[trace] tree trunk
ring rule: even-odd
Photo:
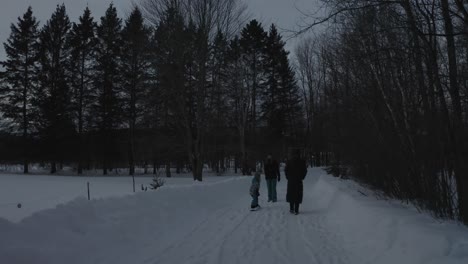
[[[447,44],[447,50],[449,66],[450,93],[452,98],[452,102],[455,116],[457,120],[461,121],[462,113],[460,95],[458,83],[457,63],[455,42],[454,37],[453,27],[452,20],[450,14],[449,5],[448,0],[441,0],[442,12],[443,17],[444,21],[445,29]]]
[[[129,159],[129,173],[130,175],[134,175],[135,171],[134,154],[134,144],[135,146],[134,139],[134,130],[131,126],[129,135],[130,134]]]
[[[53,174],[57,172],[56,162],[55,161],[51,163],[51,168],[50,173]]]
[[[27,131],[28,130],[24,129],[23,138],[23,159],[24,157],[23,164],[23,172],[24,174],[28,174],[29,173],[29,169],[28,152],[28,146]]]
[[[198,138],[191,142],[193,142],[193,149],[192,153],[193,159],[192,165],[193,163],[193,169],[192,173],[193,173],[194,180],[198,181],[202,181],[203,167],[203,161],[202,152],[201,139]]]
[[[167,162],[165,166],[166,177],[169,178],[171,177],[171,173],[170,168],[171,170],[170,162]]]
[[[246,163],[246,156],[245,139],[245,130],[243,127],[239,129],[240,131],[239,138],[240,142],[240,153],[241,155],[240,160],[241,170],[244,175],[244,167]],[[237,169],[237,166],[236,167]]]
[[[136,92],[137,86],[137,79],[136,81],[134,77],[132,80],[130,94],[130,113],[129,140],[130,144],[129,153],[129,169],[130,175],[134,175],[135,171],[135,166],[134,162],[135,156],[135,133],[137,114],[136,104],[137,96]],[[133,66],[134,69],[137,66]]]
[[[23,97],[22,99],[23,103],[22,107],[23,123],[23,147],[24,163],[23,172],[26,174],[30,173],[29,172],[29,166],[27,157],[28,157],[28,126],[27,109],[28,101],[29,79],[29,67],[26,66],[24,70],[25,72],[25,81],[23,89]],[[26,61],[28,61],[29,57],[29,52],[26,56]]]
[[[462,152],[459,150],[462,146],[461,137],[462,139],[462,111],[458,81],[456,50],[453,32],[453,27],[448,0],[441,0],[442,13],[444,21],[445,31],[447,43],[447,49],[449,68],[450,91],[454,114],[452,137],[452,150],[455,162],[454,170],[457,184],[458,202],[459,217],[464,223],[468,223],[468,204],[467,193],[468,181],[465,176],[466,170],[464,163],[467,162],[463,158]]]
[[[24,160],[23,171],[24,174],[28,174],[29,172],[29,164],[28,159],[25,158]]]
[[[194,159],[194,168],[193,172],[194,178],[196,181],[202,181],[203,167],[203,160],[201,158],[198,158]]]
[[[28,146],[27,127],[26,104],[26,100],[24,100],[23,109],[23,120],[24,118],[23,124],[24,128],[23,129],[23,159],[24,157],[23,170],[24,174],[28,174],[29,172],[29,164],[27,156],[28,156]]]
[[[78,170],[78,174],[81,175],[82,173],[84,151],[83,150],[84,146],[83,133],[83,114],[84,88],[85,84],[84,82],[85,60],[86,57],[83,51],[81,58],[81,65],[80,80],[79,95],[78,116],[78,132],[80,141],[79,150]]]
[[[79,140],[80,144],[79,149],[79,156],[77,172],[80,176],[82,174],[83,170],[83,165],[84,153],[83,149],[85,144],[84,139],[83,133],[79,132]]]

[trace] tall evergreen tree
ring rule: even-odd
[[[241,33],[240,45],[242,49],[243,57],[246,62],[246,66],[249,71],[248,75],[249,77],[247,81],[250,87],[252,102],[252,107],[250,117],[250,128],[254,133],[257,126],[258,116],[257,102],[264,83],[263,66],[263,56],[267,34],[260,23],[256,20],[252,20],[244,27]]]
[[[209,86],[210,88],[208,94],[210,98],[209,99],[208,106],[210,114],[210,118],[219,127],[222,122],[222,114],[226,105],[225,100],[227,89],[227,81],[229,77],[227,71],[227,62],[228,64],[227,52],[229,44],[227,40],[221,31],[219,31],[216,36],[211,46],[211,51],[209,65],[209,79],[210,81]]]
[[[285,120],[284,121],[285,126],[284,130],[284,134],[290,137],[295,145],[300,145],[303,143],[299,139],[299,132],[303,130],[304,126],[304,112],[302,99],[297,82],[294,69],[291,66],[289,60],[287,50],[282,50],[280,58],[280,66],[279,70],[280,74],[280,94],[281,94],[279,102],[280,108],[284,115]]]
[[[229,121],[231,121],[237,129],[239,144],[239,157],[241,165],[246,163],[246,133],[248,124],[249,116],[251,112],[252,106],[251,86],[247,84],[249,79],[247,65],[243,59],[242,50],[239,37],[235,37],[230,43],[227,55],[228,62],[227,71],[230,77],[228,81],[228,94],[230,110],[229,115],[230,116]]]
[[[258,123],[260,115],[260,108],[258,107],[261,103],[261,92],[263,91],[264,81],[263,59],[267,34],[264,30],[262,25],[256,20],[252,20],[242,29],[241,34],[240,43],[242,60],[245,68],[245,70],[243,74],[245,77],[244,81],[248,87],[247,89],[250,93],[250,112],[248,116],[248,124],[245,137],[248,145],[253,146],[258,142],[256,137],[259,125]],[[253,153],[244,157],[242,161],[243,173],[246,174],[250,174],[250,172],[254,167],[255,156]]]
[[[264,85],[262,106],[263,115],[271,132],[271,140],[284,139],[284,136],[295,136],[298,129],[301,124],[301,115],[302,111],[301,104],[301,98],[298,87],[296,83],[295,74],[289,62],[288,53],[285,49],[285,44],[274,23],[270,29],[265,46],[264,59],[265,87]]]
[[[12,24],[10,37],[4,45],[6,53],[7,60],[1,63],[5,70],[3,78],[5,86],[1,91],[1,97],[2,101],[1,108],[4,117],[9,118],[13,121],[14,129],[22,133],[23,163],[23,169],[24,173],[28,173],[28,142],[32,127],[33,117],[36,111],[32,101],[33,92],[37,84],[37,53],[38,23],[33,15],[32,9],[30,6],[22,18],[18,18],[17,25]]]
[[[118,94],[121,80],[121,75],[119,71],[119,65],[120,61],[122,44],[121,35],[121,19],[118,19],[116,7],[111,3],[105,14],[101,19],[101,23],[97,29],[98,43],[96,47],[96,59],[95,88],[97,92],[97,101],[95,105],[97,126],[101,136],[101,151],[103,162],[103,174],[106,175],[108,171],[110,159],[113,153],[112,149],[113,145],[112,141],[113,137],[112,133],[120,124],[120,103]]]
[[[181,127],[185,127],[191,116],[189,111],[192,100],[185,101],[185,98],[190,99],[188,95],[192,90],[186,89],[188,82],[192,82],[192,79],[187,77],[191,72],[192,67],[190,67],[188,61],[192,61],[192,57],[189,51],[193,42],[189,35],[191,35],[185,24],[184,20],[177,7],[174,6],[167,9],[164,14],[156,29],[154,37],[155,51],[155,70],[157,77],[157,88],[160,92],[156,95],[161,98],[160,102],[162,107],[161,116],[162,126],[166,129],[174,127],[178,129]]]
[[[74,117],[76,121],[80,142],[79,147],[78,174],[82,174],[83,166],[85,141],[84,140],[84,134],[86,130],[86,121],[91,118],[90,108],[93,102],[93,77],[95,62],[96,32],[97,25],[93,20],[90,9],[86,7],[85,11],[79,19],[79,23],[74,23],[69,35],[68,44],[71,50],[70,65],[71,79],[70,79],[73,90],[73,98],[72,102],[74,107]]]
[[[209,138],[207,143],[211,145],[211,149],[209,150],[211,162],[215,168],[216,172],[219,173],[222,166],[222,154],[224,150],[227,136],[227,120],[228,106],[227,101],[228,79],[229,77],[227,64],[228,66],[227,52],[229,44],[223,33],[219,30],[211,45],[210,59],[208,67],[209,69],[209,84],[207,108],[208,116],[207,120],[209,125]]]
[[[69,152],[65,143],[69,143],[74,130],[71,118],[70,90],[67,73],[70,51],[66,44],[67,35],[71,27],[71,25],[64,5],[58,5],[50,20],[47,21],[40,34],[40,88],[37,94],[41,110],[41,130],[45,143],[44,147],[49,151],[49,158],[51,161],[51,173],[57,172],[56,161],[63,161],[64,155]]]
[[[186,36],[187,32],[185,27],[183,18],[175,8],[169,8],[165,13],[163,18],[156,28],[154,36],[154,65],[157,85],[160,91],[160,95],[164,109],[162,115],[165,117],[161,119],[164,127],[169,124],[170,106],[174,107],[177,91],[182,91],[184,86],[186,69],[187,51],[189,42],[183,42],[189,39]]]
[[[126,51],[122,53],[122,72],[123,80],[124,105],[125,117],[128,121],[129,137],[129,169],[130,175],[134,175],[135,165],[135,132],[138,119],[140,119],[143,105],[142,103],[148,78],[148,69],[150,65],[149,48],[149,40],[150,30],[144,24],[142,13],[136,6],[125,23],[125,27],[122,31],[123,49]]]
[[[267,122],[269,129],[272,133],[273,139],[278,139],[283,135],[283,131],[285,127],[285,114],[280,104],[280,100],[284,100],[280,85],[281,79],[281,62],[282,54],[284,51],[284,44],[274,24],[273,23],[268,34],[265,47],[264,58],[265,85],[262,94],[263,99],[262,102],[262,107],[263,117]]]

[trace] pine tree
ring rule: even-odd
[[[5,86],[1,91],[1,97],[2,101],[1,108],[4,117],[11,119],[16,130],[22,133],[23,163],[23,172],[28,174],[28,141],[31,133],[33,117],[36,111],[32,101],[33,92],[37,84],[37,53],[38,23],[33,15],[32,9],[30,6],[22,18],[18,18],[17,25],[12,24],[10,37],[4,45],[6,53],[7,60],[1,63],[5,70],[3,78]]]
[[[121,113],[120,108],[119,91],[121,79],[121,75],[119,71],[119,65],[120,61],[122,44],[121,35],[121,19],[118,18],[116,8],[111,3],[105,14],[101,19],[101,23],[97,29],[98,43],[96,47],[96,59],[95,88],[97,92],[97,101],[95,105],[95,109],[97,126],[101,136],[101,150],[103,161],[103,174],[107,176],[107,171],[109,167],[109,160],[113,153],[112,148],[112,131],[120,125],[120,117]]]
[[[303,129],[304,121],[303,102],[301,97],[294,70],[290,65],[287,51],[283,50],[281,53],[280,66],[279,70],[280,72],[280,85],[281,93],[279,104],[281,106],[281,110],[285,115],[284,125],[285,123],[285,135],[288,135],[294,139],[296,144],[302,144],[297,141],[299,135],[299,131]]]
[[[229,77],[227,71],[227,58],[228,42],[222,32],[220,30],[215,37],[212,45],[211,46],[211,51],[209,65],[209,75],[210,83],[209,85],[210,89],[208,94],[210,98],[209,103],[209,110],[211,114],[210,118],[217,127],[220,128],[223,121],[222,114],[226,109],[225,98],[227,86],[227,81]]]
[[[284,100],[280,85],[281,85],[281,57],[284,50],[284,44],[274,24],[270,27],[265,47],[264,58],[265,84],[262,94],[263,100],[262,105],[263,117],[267,122],[268,127],[269,127],[273,137],[269,140],[275,140],[279,138],[283,135],[285,127],[285,121],[286,117],[279,100]]]
[[[247,84],[251,99],[250,100],[250,112],[248,116],[249,126],[248,124],[246,139],[248,139],[252,142],[257,142],[257,138],[256,138],[260,114],[260,110],[257,106],[261,104],[260,98],[263,88],[265,80],[264,79],[263,60],[267,34],[260,23],[256,20],[253,20],[245,26],[241,33],[240,44],[242,52],[242,59],[246,72],[244,72],[245,79],[244,80]],[[254,168],[253,164],[255,157],[244,157],[242,161],[243,173],[249,175]]]
[[[51,173],[57,172],[56,161],[63,161],[64,155],[67,151],[66,143],[70,142],[74,132],[74,127],[71,118],[70,90],[67,73],[70,51],[66,44],[67,35],[71,27],[71,25],[64,5],[57,5],[56,10],[40,32],[40,88],[37,94],[41,110],[41,129],[42,135],[45,141],[45,146],[50,153],[51,167]]]
[[[96,24],[93,20],[90,9],[87,7],[82,15],[79,19],[79,23],[74,23],[69,35],[68,44],[71,49],[70,65],[71,79],[71,83],[73,90],[73,102],[74,117],[76,121],[80,142],[79,147],[78,174],[81,174],[83,169],[83,159],[85,142],[84,141],[84,133],[86,129],[85,121],[91,119],[92,115],[90,109],[93,102],[94,93],[92,87],[95,59],[94,61],[96,41]]]
[[[161,98],[161,102],[163,110],[162,124],[167,127],[171,120],[170,116],[173,109],[169,109],[175,106],[176,93],[184,90],[185,79],[185,75],[189,70],[186,64],[186,60],[191,60],[188,55],[187,50],[191,44],[190,40],[187,36],[187,32],[183,18],[175,8],[169,8],[166,12],[156,28],[154,36],[154,65],[157,85],[159,92],[156,96]]]
[[[250,128],[254,134],[257,126],[258,116],[257,101],[263,85],[264,80],[263,71],[263,55],[267,34],[260,23],[256,20],[251,20],[244,28],[241,33],[240,45],[242,49],[243,57],[246,62],[246,66],[249,70],[248,77],[249,75],[248,81],[250,88],[252,100],[252,107],[250,117],[249,115],[251,126]]]
[[[138,119],[140,118],[142,111],[142,100],[144,95],[148,77],[148,71],[150,59],[149,54],[149,38],[150,30],[144,24],[142,14],[136,6],[125,23],[125,27],[122,31],[123,49],[126,51],[122,53],[122,67],[123,85],[125,118],[128,120],[129,136],[129,169],[130,175],[134,175],[135,166],[134,162],[135,150],[135,131]]]
[[[218,31],[211,45],[210,58],[208,68],[209,74],[209,84],[207,108],[208,114],[207,122],[209,126],[210,135],[209,138],[212,148],[209,152],[211,153],[211,159],[212,165],[218,174],[220,173],[220,164],[223,168],[223,159],[222,155],[227,136],[227,129],[223,129],[227,127],[227,116],[228,110],[227,100],[228,78],[232,78],[227,71],[227,58],[228,42],[224,35],[221,31]]]
[[[227,54],[227,59],[228,63],[227,68],[227,73],[229,76],[228,85],[229,87],[228,92],[230,111],[230,120],[237,129],[238,134],[240,163],[243,165],[246,164],[246,132],[247,130],[249,113],[251,113],[252,105],[251,87],[248,83],[249,76],[248,75],[249,71],[246,63],[244,60],[239,38],[236,37],[230,42]],[[236,171],[237,173],[237,166],[235,166]]]
[[[187,27],[183,18],[179,11],[176,7],[170,7],[164,13],[164,15],[156,29],[154,37],[155,53],[155,70],[157,77],[157,85],[159,92],[156,96],[159,96],[162,110],[161,115],[162,124],[165,129],[177,130],[173,132],[183,132],[186,136],[192,132],[194,116],[193,108],[194,102],[193,89],[195,77],[196,66],[194,62],[193,54],[196,28],[191,22]],[[166,160],[166,168],[169,169],[170,160]],[[187,146],[190,157],[192,148]],[[189,142],[183,142],[187,145],[191,145]],[[170,172],[166,169],[166,176]]]
[[[284,136],[297,136],[297,132],[301,124],[302,114],[301,97],[299,93],[299,89],[296,82],[294,71],[290,65],[287,51],[285,49],[285,44],[274,23],[270,29],[265,46],[264,59],[264,69],[266,80],[263,92],[263,100],[262,104],[263,116],[266,119],[269,130],[272,132],[270,140],[284,140]]]

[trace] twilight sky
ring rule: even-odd
[[[5,60],[5,54],[3,45],[10,33],[10,27],[11,23],[17,23],[17,17],[23,15],[29,5],[32,6],[34,14],[39,21],[41,26],[48,20],[55,9],[57,4],[65,3],[68,14],[72,22],[77,21],[78,17],[83,13],[84,9],[88,4],[97,22],[103,14],[111,1],[115,4],[121,18],[125,18],[130,11],[132,2],[131,0],[0,0],[0,60]],[[257,19],[262,22],[267,30],[270,24],[275,23],[280,28],[287,29],[291,29],[296,27],[298,23],[301,23],[301,13],[297,9],[307,13],[311,13],[317,10],[319,0],[245,0],[248,6],[248,11],[252,17]],[[286,47],[289,49],[293,49],[297,39],[289,40]]]

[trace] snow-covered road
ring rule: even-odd
[[[234,182],[231,188],[226,188],[229,193],[223,191],[226,204],[215,210],[206,213],[204,219],[193,226],[189,232],[185,233],[178,239],[178,243],[173,244],[156,254],[154,258],[149,259],[143,263],[282,263],[347,263],[345,256],[339,256],[332,252],[342,252],[334,242],[335,237],[325,229],[323,219],[314,214],[313,206],[309,205],[304,207],[300,216],[290,215],[288,206],[282,198],[278,203],[265,203],[266,191],[263,187],[260,203],[263,210],[252,212],[248,211],[249,199],[245,197],[239,197],[239,193],[246,195],[245,182]],[[279,197],[285,197],[285,184],[279,184]],[[306,200],[311,201],[312,193],[306,193]],[[316,178],[310,178],[310,187]]]
[[[251,178],[241,177],[229,177],[213,182],[166,186],[155,192],[142,193],[125,197],[96,200],[89,202],[81,198],[56,208],[39,212],[16,224],[0,219],[0,263],[48,263],[107,263],[112,264],[143,263],[147,264],[166,263],[269,263],[331,263],[362,264],[397,263],[401,264],[436,263],[468,263],[468,229],[453,222],[439,222],[426,215],[417,212],[396,202],[383,201],[361,195],[365,190],[349,181],[343,181],[327,176],[321,169],[310,169],[304,185],[304,200],[299,215],[291,215],[284,198],[286,185],[284,178],[278,185],[279,202],[273,204],[265,202],[266,194],[265,182],[262,178],[260,202],[263,208],[255,212],[249,212],[250,199],[248,192]]]

